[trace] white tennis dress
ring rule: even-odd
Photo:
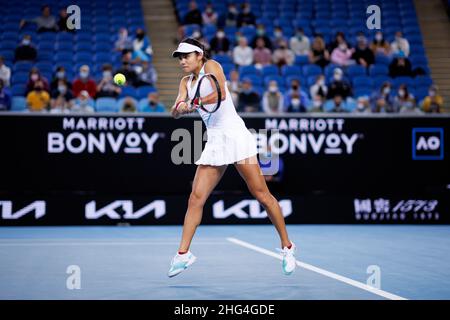
[[[243,120],[237,113],[227,86],[225,86],[226,98],[222,101],[218,110],[211,114],[200,109],[197,109],[207,129],[207,142],[199,160],[195,162],[198,165],[206,165],[219,166],[233,163],[248,158],[257,154],[257,148],[255,139],[251,133],[247,128]],[[213,92],[212,84],[208,81],[203,81],[200,93],[200,96],[205,96]],[[197,88],[198,82],[191,88],[193,75],[191,75],[188,81],[187,86],[188,95],[189,99],[193,99]],[[199,77],[205,74],[204,67],[200,71]],[[205,105],[205,108],[212,107],[214,105]]]

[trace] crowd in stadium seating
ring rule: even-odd
[[[116,52],[121,64],[101,63],[101,70],[93,70],[90,64],[95,62],[98,66],[99,61],[87,56],[87,62],[79,67],[75,77],[70,63],[60,65],[56,62],[54,71],[51,79],[45,76],[40,70],[39,66],[40,46],[33,43],[33,37],[26,32],[14,51],[13,61],[14,71],[20,71],[21,75],[28,72],[28,76],[21,81],[25,85],[24,92],[19,95],[14,92],[14,98],[10,87],[12,78],[17,75],[5,64],[5,60],[0,54],[0,110],[10,110],[15,99],[21,101],[29,111],[38,112],[64,113],[81,112],[94,112],[102,109],[102,104],[107,106],[106,111],[139,112],[165,112],[166,108],[159,100],[155,87],[157,79],[157,73],[151,62],[152,49],[144,30],[140,28],[136,28],[134,37],[129,36],[127,28],[120,28],[117,40],[110,45],[110,53]],[[34,19],[22,19],[18,27],[19,30],[34,23],[38,34],[51,33],[75,33],[67,28],[67,11],[62,9],[58,20],[52,15],[50,6],[46,5],[42,7],[42,14]],[[127,80],[127,86],[119,87],[113,81],[114,73],[123,73]],[[69,43],[69,48],[71,52],[73,44]],[[72,60],[71,56],[67,57]]]
[[[229,82],[229,87],[238,111],[253,112],[261,111],[274,114],[285,112],[355,112],[359,113],[392,112],[409,113],[440,112],[443,106],[443,100],[423,65],[413,65],[409,59],[411,50],[409,41],[400,30],[396,32],[393,41],[387,41],[382,31],[377,31],[371,40],[361,31],[353,39],[340,30],[328,43],[322,34],[317,33],[307,36],[302,27],[297,27],[294,34],[290,36],[285,35],[283,28],[275,23],[269,33],[264,23],[259,23],[249,3],[244,2],[239,6],[230,2],[222,19],[211,4],[207,4],[203,13],[198,7],[196,1],[190,1],[188,10],[185,15],[180,17],[179,39],[189,36],[203,42],[214,59],[221,62]],[[412,92],[417,82],[421,90],[416,97]],[[372,85],[377,80],[378,86]]]

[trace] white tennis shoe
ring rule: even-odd
[[[296,265],[296,260],[295,256],[296,246],[292,241],[291,243],[292,245],[290,249],[287,247],[282,248],[284,249],[277,249],[281,254],[283,258],[282,261],[282,265],[283,273],[286,275],[290,275],[295,271]]]
[[[177,253],[172,260],[170,268],[168,274],[169,277],[173,277],[177,275],[186,269],[196,261],[196,257],[189,251],[186,253],[181,255]]]

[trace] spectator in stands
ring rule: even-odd
[[[398,89],[397,94],[394,98],[394,112],[409,113],[416,113],[416,104],[414,96],[410,93],[409,92],[407,87],[405,84],[401,84]]]
[[[159,96],[157,92],[152,92],[148,94],[147,103],[143,106],[142,111],[143,112],[166,112],[166,109],[164,105],[159,100]]]
[[[62,79],[65,80],[66,84],[67,85],[69,90],[71,90],[71,84],[68,79],[66,73],[64,66],[58,66],[55,73],[53,78],[50,84],[50,92],[52,92],[56,89],[57,89],[59,81],[60,80]]]
[[[351,65],[355,63],[355,61],[351,59],[354,52],[354,49],[350,49],[345,41],[340,43],[339,43],[338,47],[334,48],[331,54],[331,62],[339,66],[344,67]]]
[[[405,57],[403,53],[399,53],[393,60],[390,64],[389,67],[389,76],[394,78],[396,77],[405,76],[412,77],[413,73],[412,71],[412,67],[410,61]]]
[[[408,40],[404,38],[401,31],[397,31],[395,35],[395,39],[391,44],[391,50],[394,55],[403,53],[404,57],[408,57],[410,53],[410,46]]]
[[[285,65],[292,65],[295,61],[295,56],[292,50],[288,48],[287,42],[283,40],[280,44],[279,48],[274,51],[273,57],[273,61],[277,66],[281,67]]]
[[[38,32],[54,32],[58,31],[58,24],[57,26],[56,18],[52,15],[51,14],[50,8],[47,4],[42,7],[42,12],[41,16],[39,16],[33,19],[29,20],[23,19],[20,23],[20,28],[21,28],[27,23],[36,23]]]
[[[369,99],[367,96],[362,96],[357,98],[357,102],[356,107],[353,111],[354,113],[363,114],[371,113],[371,109]]]
[[[387,113],[394,112],[394,101],[392,96],[390,95],[392,86],[390,82],[386,81],[382,85],[379,91],[374,93],[371,97],[372,108],[372,112],[379,113]]]
[[[270,65],[272,61],[272,57],[271,53],[269,49],[265,47],[263,38],[258,38],[256,47],[253,51],[255,67],[259,69],[261,69],[263,66]]]
[[[9,67],[4,64],[4,60],[3,56],[0,56],[0,80],[4,81],[3,82],[3,85],[7,87],[10,86],[11,70]]]
[[[45,77],[42,76],[38,68],[34,67],[30,70],[29,74],[29,78],[26,85],[26,94],[35,89],[37,82],[41,82],[43,87],[43,90],[49,93],[50,89],[48,81]]]
[[[133,69],[128,61],[126,61],[126,60],[122,62],[122,64],[121,68],[116,71],[116,73],[120,73],[124,74],[127,80],[127,83],[132,86],[135,86],[137,83],[137,78],[138,80],[137,73]]]
[[[229,3],[228,5],[228,9],[226,15],[225,25],[228,26],[233,26],[233,27],[237,26],[237,21],[239,13],[234,3]]]
[[[189,10],[186,14],[183,20],[183,24],[185,25],[192,24],[202,25],[202,16],[201,12],[198,8],[197,4],[194,0],[189,3]]]
[[[49,105],[50,100],[50,96],[48,92],[44,90],[44,83],[40,80],[36,81],[33,90],[29,92],[26,99],[27,99],[27,104],[30,111],[47,111],[47,109]]]
[[[248,46],[246,37],[243,36],[239,38],[239,45],[234,48],[233,51],[233,60],[236,65],[240,66],[244,66],[251,65],[253,62],[253,52],[252,47]]]
[[[326,84],[325,83],[325,76],[321,74],[317,76],[316,81],[310,88],[310,95],[313,100],[319,100],[322,102],[324,102],[327,96],[328,92],[328,88]]]
[[[55,100],[59,98],[59,97],[63,97],[65,101],[70,101],[73,99],[73,95],[70,89],[67,80],[64,78],[62,78],[57,80],[56,88],[52,89],[51,92],[51,99],[52,97],[51,103],[52,107],[55,101]]]
[[[344,98],[340,94],[336,94],[331,100],[327,101],[327,105],[330,107],[329,112],[335,113],[339,113],[346,112],[347,108],[347,104]]]
[[[306,92],[302,90],[299,80],[295,79],[291,81],[291,86],[289,90],[285,93],[284,100],[284,108],[286,112],[306,112],[310,105],[310,101],[308,96]]]
[[[444,105],[444,100],[442,96],[438,94],[438,87],[434,85],[431,85],[429,89],[428,94],[424,99],[421,106],[423,111],[427,113],[441,113]]]
[[[119,31],[118,38],[115,43],[115,46],[114,50],[122,52],[127,51],[131,51],[133,48],[133,43],[131,38],[129,37],[128,32],[126,28],[120,28]]]
[[[278,48],[282,45],[280,44],[288,43],[288,39],[284,36],[282,28],[278,26],[277,25],[274,29],[272,41],[274,48]]]
[[[11,105],[12,99],[11,93],[8,88],[6,88],[5,84],[3,79],[0,78],[0,111],[7,111],[11,109]]]
[[[137,108],[135,100],[131,97],[126,97],[123,101],[123,102],[120,108],[120,112],[123,113],[135,113],[137,112]]]
[[[216,36],[212,38],[210,43],[211,51],[214,54],[225,54],[229,52],[230,48],[230,42],[225,33],[222,29],[218,29],[215,35]]]
[[[143,60],[142,65],[142,66],[137,74],[137,81],[136,85],[137,87],[142,86],[156,86],[157,78],[157,74],[156,70],[153,65],[149,62]]]
[[[60,31],[71,32],[75,31],[75,29],[69,29],[68,24],[67,26],[68,16],[66,9],[67,8],[64,8],[59,11],[59,19],[57,24],[59,32]]]
[[[31,36],[29,35],[25,35],[20,45],[19,44],[15,50],[15,62],[20,61],[26,60],[28,61],[32,61],[36,60],[37,55],[37,51],[31,41]]]
[[[121,88],[116,85],[113,81],[113,70],[112,65],[108,64],[104,64],[102,67],[102,78],[98,84],[97,87],[97,91],[96,96],[97,98],[102,97],[110,97],[117,98],[118,96],[121,92]]]
[[[313,63],[323,68],[330,63],[330,55],[328,51],[325,47],[325,43],[322,37],[318,36],[316,36],[313,41],[312,45],[312,49],[309,55],[309,59],[310,63]]]
[[[94,102],[87,90],[81,90],[79,93],[78,97],[74,102],[71,111],[75,113],[94,113],[95,111],[93,105],[94,107]]]
[[[283,95],[280,91],[278,87],[278,85],[276,81],[270,81],[269,83],[268,90],[264,93],[262,101],[262,107],[264,112],[268,114],[279,114],[283,112],[283,106],[284,100]]]
[[[338,94],[341,98],[346,99],[351,96],[352,96],[352,92],[350,84],[343,78],[343,73],[342,69],[338,68],[336,68],[333,72],[333,79],[329,86],[329,89],[327,98],[332,99]]]
[[[335,38],[328,46],[328,51],[331,52],[340,45],[345,43],[349,49],[350,47],[349,42],[346,40],[345,35],[343,32],[340,31],[336,33]]]
[[[133,46],[132,60],[133,60],[139,63],[139,62],[144,61],[150,61],[150,56],[151,56],[153,52],[148,40],[145,34],[145,32],[142,28],[138,28],[136,31],[136,38],[134,39],[132,44]]]
[[[260,97],[258,93],[253,89],[251,79],[245,77],[242,82],[242,89],[239,94],[238,103],[238,108],[237,108],[239,112],[258,112],[260,109]]]
[[[357,41],[357,45],[353,54],[351,58],[358,64],[359,64],[367,68],[368,67],[375,62],[375,57],[372,50],[368,47],[366,36],[362,35],[358,37]]]
[[[246,25],[255,25],[256,21],[255,15],[251,12],[251,8],[249,3],[243,3],[242,6],[242,12],[238,14],[237,23],[237,27],[239,28]]]
[[[51,106],[50,113],[53,114],[68,114],[71,112],[70,108],[70,104],[68,100],[65,99],[64,95],[61,95],[56,98],[56,99],[51,101]]]
[[[374,55],[380,54],[386,56],[390,56],[391,52],[389,42],[384,39],[384,35],[381,31],[377,31],[379,32],[376,32],[375,37],[370,47]]]
[[[306,56],[309,55],[310,51],[310,42],[309,38],[305,35],[303,28],[298,28],[295,35],[294,36],[290,38],[290,47],[294,54],[299,56],[302,55]]]
[[[209,24],[216,25],[218,20],[218,14],[214,11],[213,6],[210,2],[206,6],[205,10],[202,15],[202,18],[203,24]]]
[[[239,75],[238,71],[234,70],[233,69],[230,73],[229,81],[227,81],[227,85],[232,98],[233,102],[235,106],[238,106],[239,98],[239,94],[241,90],[241,86],[239,80]]]
[[[206,52],[209,54],[210,54],[210,46],[209,42],[203,35],[199,30],[197,30],[192,33],[191,38],[192,38],[202,43]]]
[[[259,39],[263,39],[265,48],[266,46],[271,52],[273,48],[273,45],[270,38],[267,36],[264,25],[262,24],[258,24],[257,26],[256,33],[255,37],[252,39],[251,46],[252,48],[256,48],[256,44],[258,40]]]
[[[97,93],[97,86],[95,82],[91,77],[90,79],[90,69],[88,65],[82,65],[79,70],[79,78],[78,78],[73,82],[72,87],[73,95],[78,97],[83,90],[87,91],[89,94],[90,98],[95,98]]]

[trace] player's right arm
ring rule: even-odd
[[[180,83],[178,95],[174,104],[171,109],[171,115],[176,119],[180,117],[180,115],[187,113],[192,112],[192,110],[190,110],[188,105],[186,101],[187,93],[187,84],[189,77],[190,76],[187,76],[183,77]]]

